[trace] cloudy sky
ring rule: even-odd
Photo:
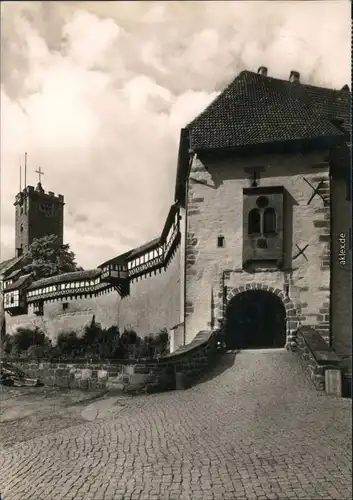
[[[243,69],[256,70],[261,65],[268,66],[271,77],[288,78],[291,69],[299,70],[303,82],[338,88],[350,82],[350,1],[295,2],[191,2],[1,2],[1,261],[14,255],[14,214],[13,199],[19,188],[19,164],[21,156],[28,152],[27,184],[36,184],[35,169],[40,165],[44,171],[43,188],[65,195],[65,240],[76,254],[79,265],[89,268],[159,235],[173,198],[179,130],[195,116]]]

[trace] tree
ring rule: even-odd
[[[28,250],[24,256],[25,265],[24,270],[28,273],[33,273],[35,279],[39,279],[65,273],[81,270],[83,268],[78,267],[75,261],[75,254],[70,249],[68,244],[61,244],[59,236],[54,235],[48,235],[33,241]]]
[[[84,328],[84,334],[82,338],[82,344],[84,348],[86,355],[95,356],[99,354],[99,347],[102,343],[103,332],[100,324],[95,322],[94,317],[92,322]]]
[[[18,327],[16,333],[12,336],[11,343],[11,354],[16,356],[28,350],[29,347],[34,345],[38,346],[42,346],[45,351],[49,350],[51,346],[51,342],[49,338],[37,327],[33,329],[24,327]],[[10,347],[6,347],[7,351]]]
[[[124,353],[124,358],[134,358],[138,348],[141,342],[141,338],[139,337],[138,336],[136,332],[130,329],[124,329],[124,332],[121,334],[120,339],[121,346]]]
[[[83,349],[83,344],[82,339],[78,338],[76,332],[63,332],[58,335],[56,346],[53,351],[53,354],[59,357],[64,357],[73,358],[78,357],[82,355]]]

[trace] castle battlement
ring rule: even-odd
[[[16,195],[14,204],[15,206],[22,203],[28,197],[35,197],[40,196],[43,200],[48,201],[52,201],[56,203],[64,204],[64,196],[60,194],[56,195],[54,192],[50,191],[46,192],[38,182],[37,188],[34,188],[34,186],[29,185]]]
[[[64,196],[60,194],[56,195],[55,194],[54,192],[50,191],[46,192],[42,187],[40,183],[38,183],[36,188],[34,188],[34,186],[29,185],[23,189],[23,191],[19,194],[23,193],[23,196],[36,194],[36,195],[40,194],[42,196],[54,199],[63,202],[64,198]]]

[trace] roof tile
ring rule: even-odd
[[[351,93],[345,89],[340,91],[300,84],[265,76],[248,71],[243,71],[203,112],[188,125],[190,136],[190,146],[195,151],[246,146],[264,143],[278,142],[328,137],[343,136],[343,132],[330,121],[334,118],[344,119],[344,125],[349,131],[350,123],[350,107]]]

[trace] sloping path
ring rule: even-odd
[[[0,452],[0,491],[6,500],[133,500],[308,499],[351,499],[351,401],[339,398],[330,398],[316,391],[306,377],[295,354],[279,350],[247,351],[226,354],[221,365],[197,386],[189,390],[126,399],[115,409],[110,407],[106,418],[74,426],[43,436],[38,428],[38,437],[15,445]]]

